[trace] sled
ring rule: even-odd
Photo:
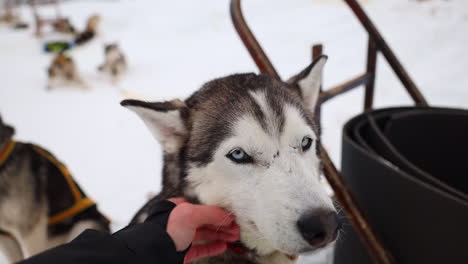
[[[62,16],[60,8],[61,0],[55,0],[41,1],[39,2],[35,0],[31,0],[28,2],[32,10],[35,22],[35,35],[38,37],[42,37],[44,33],[43,28],[48,25],[56,32],[61,33],[74,35],[76,33],[75,29],[71,23],[68,18]],[[55,17],[50,18],[46,18],[40,15],[38,11],[38,5],[50,5],[53,4],[55,8]]]

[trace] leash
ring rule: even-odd
[[[76,184],[73,180],[71,174],[68,169],[51,154],[45,150],[38,146],[32,144],[33,150],[53,164],[60,172],[66,181],[71,193],[72,193],[74,200],[74,204],[68,208],[49,217],[48,221],[48,225],[52,225],[57,224],[63,221],[71,218],[91,207],[95,206],[95,202],[89,198],[84,196]],[[0,153],[0,167],[8,160],[16,145],[16,141],[10,140],[6,145],[4,149]]]

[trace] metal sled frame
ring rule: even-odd
[[[18,17],[18,16],[15,9],[18,5],[18,1],[16,0],[4,0],[3,7],[3,12],[0,12],[0,22],[4,22],[9,23],[14,22]]]
[[[382,54],[398,77],[415,103],[417,105],[428,106],[427,102],[380,33],[361,7],[356,0],[344,0],[351,9],[368,33],[367,62],[366,71],[362,74],[355,77],[337,86],[325,90],[321,90],[319,100],[316,111],[316,119],[320,124],[320,110],[322,104],[335,97],[363,85],[365,86],[364,112],[373,108],[374,87],[376,71],[377,55],[379,51]],[[350,221],[353,225],[373,259],[375,263],[380,263],[385,264],[396,263],[395,259],[389,251],[376,235],[372,228],[369,224],[362,210],[356,202],[351,192],[343,178],[330,158],[324,147],[320,146],[324,167],[324,173],[335,193],[335,197],[343,207]],[[270,75],[280,79],[277,72],[246,23],[242,13],[240,0],[231,0],[230,10],[233,23],[240,37],[260,71],[262,73]],[[316,58],[322,54],[322,45],[314,45],[312,48],[312,59]]]
[[[42,37],[43,33],[42,30],[43,26],[50,24],[53,24],[67,19],[62,16],[60,8],[61,0],[51,0],[38,2],[35,0],[28,0],[28,4],[29,4],[32,10],[35,21],[35,33],[37,37]],[[55,9],[55,18],[45,18],[41,17],[37,9],[39,5],[54,5]]]

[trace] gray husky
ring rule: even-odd
[[[105,60],[103,64],[98,67],[98,71],[109,73],[112,79],[112,82],[115,83],[123,76],[127,69],[127,61],[125,56],[121,50],[118,44],[114,43],[105,45],[104,49],[105,55]]]
[[[233,75],[211,81],[184,101],[178,100],[152,103],[134,100],[124,100],[121,104],[138,114],[164,149],[164,160],[162,192],[144,206],[136,215],[132,222],[142,222],[158,200],[180,195],[195,203],[221,206],[234,213],[241,230],[241,241],[229,245],[227,251],[222,255],[201,260],[195,263],[280,264],[293,263],[297,255],[325,247],[336,239],[339,227],[336,210],[331,199],[320,184],[321,164],[318,152],[319,132],[313,121],[313,112],[317,103],[320,87],[322,70],[327,58],[322,56],[286,83],[269,76],[250,73]]]
[[[60,162],[49,152],[34,144],[17,142],[12,139],[14,132],[13,128],[3,123],[0,117],[0,249],[12,263],[50,248],[69,241],[88,228],[109,231],[109,220],[98,211],[95,203],[89,199],[75,182],[64,165]]]

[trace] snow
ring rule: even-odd
[[[41,52],[41,41],[34,37],[31,29],[26,31],[14,31],[0,24],[0,112],[3,120],[16,128],[16,139],[38,143],[53,153],[67,165],[80,185],[98,203],[101,210],[112,219],[114,231],[126,225],[135,212],[147,199],[148,193],[160,190],[161,149],[137,116],[119,105],[120,101],[128,96],[156,100],[186,97],[210,79],[238,72],[257,72],[255,65],[238,38],[229,18],[228,0],[178,1],[124,0],[118,1],[75,1],[62,4],[62,13],[69,17],[76,27],[83,28],[87,17],[98,12],[102,18],[99,37],[91,43],[70,53],[77,62],[81,75],[92,88],[89,92],[71,88],[59,88],[46,92],[46,69],[52,57]],[[363,4],[366,10],[431,105],[468,108],[468,53],[465,48],[468,41],[468,2],[461,0],[431,0],[427,1],[395,0],[391,1],[369,0]],[[367,36],[358,21],[341,0],[258,0],[243,2],[246,18],[282,77],[286,78],[298,72],[310,63],[310,46],[314,43],[323,43],[329,59],[325,68],[324,87],[330,87],[363,72],[365,68]],[[341,126],[350,118],[361,111],[363,104],[362,89],[358,89],[325,105],[323,112],[323,140],[333,159],[340,165]],[[377,107],[410,104],[411,100],[383,58],[379,55],[375,102]],[[103,60],[103,44],[117,41],[127,55],[130,66],[128,75],[115,87],[95,69]],[[298,263],[321,263],[322,256],[302,258]],[[25,20],[32,21],[30,9],[24,7],[20,12]],[[40,12],[52,14],[52,8]]]

